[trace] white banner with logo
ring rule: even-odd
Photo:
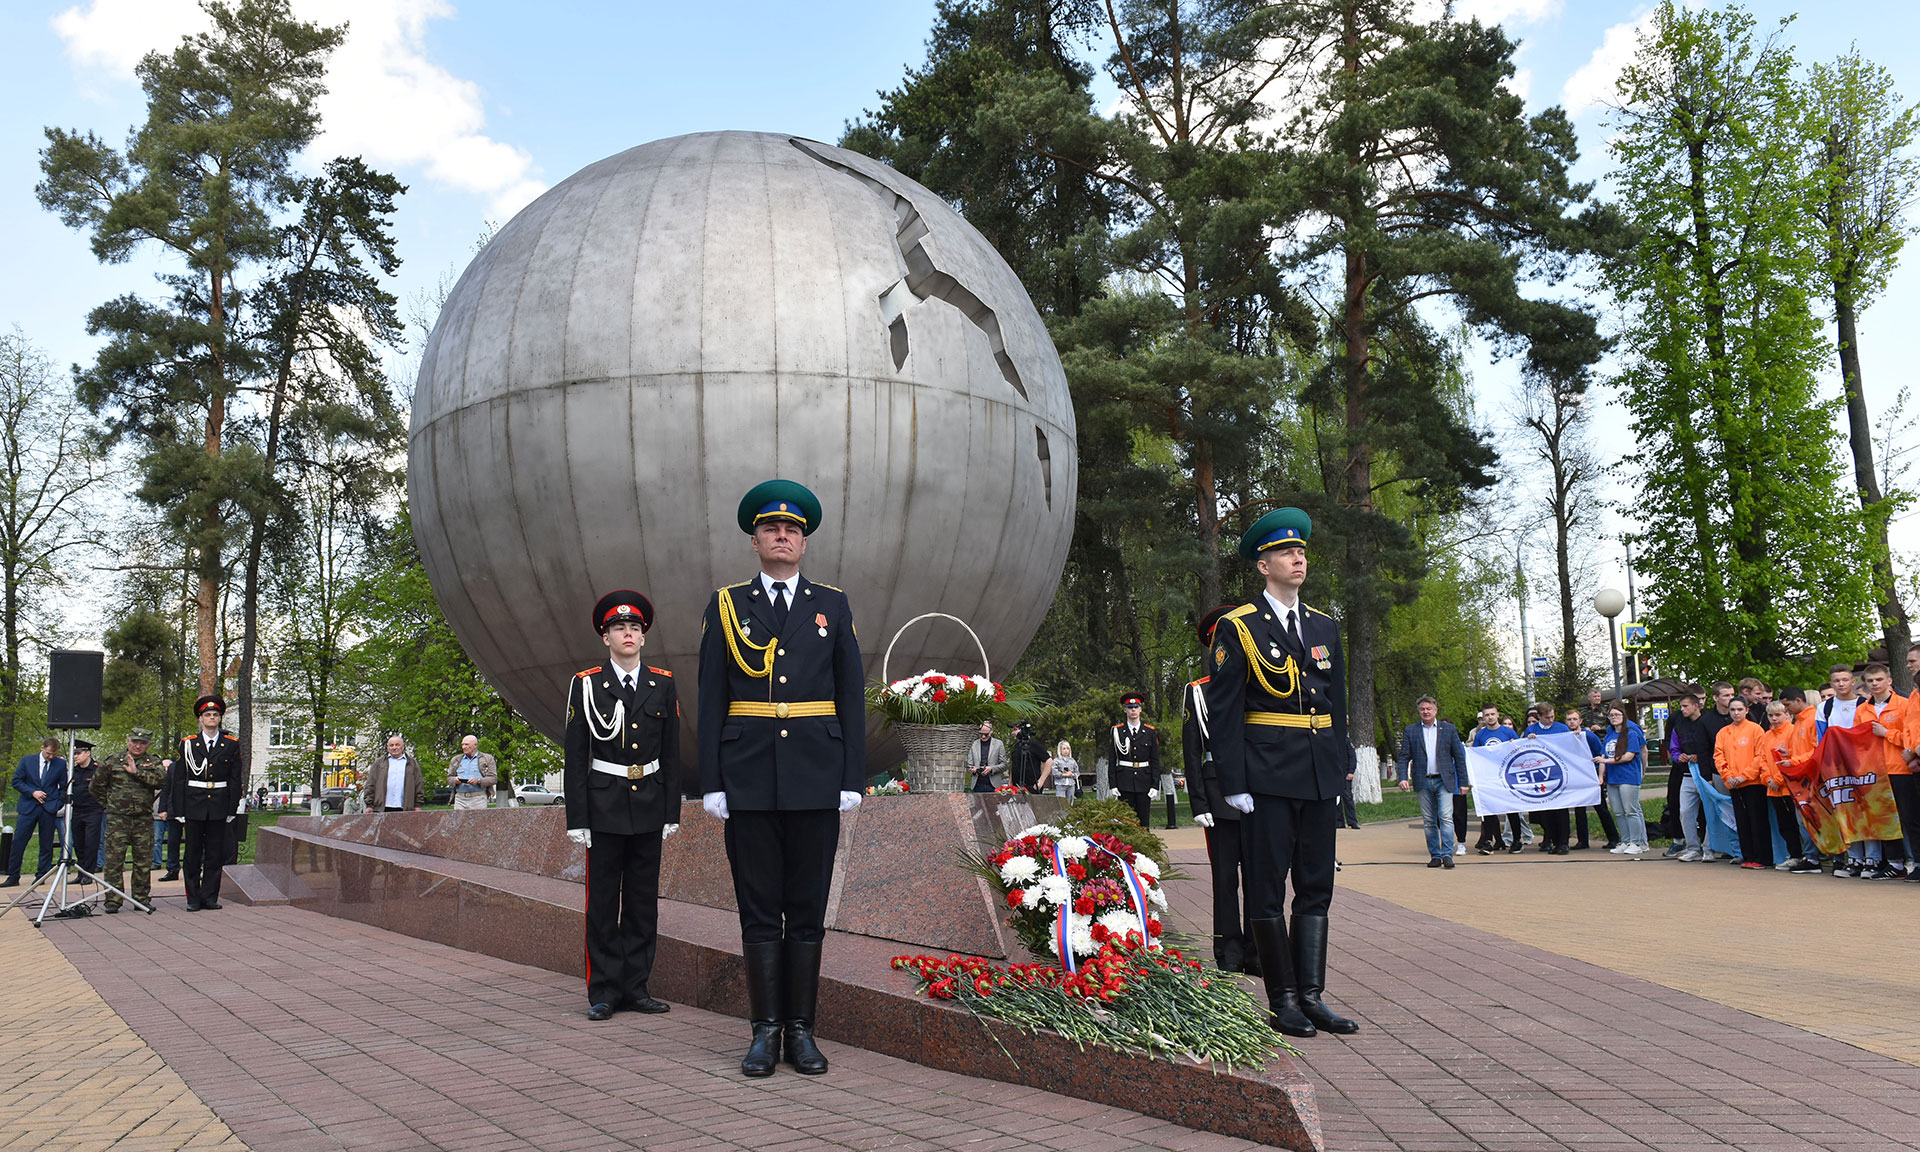
[[[1482,816],[1600,805],[1601,791],[1590,747],[1584,734],[1566,733],[1467,748],[1467,762],[1474,808]]]

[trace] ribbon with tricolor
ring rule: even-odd
[[[1152,938],[1148,925],[1148,899],[1145,884],[1129,860],[1089,839],[1089,847],[1108,855],[1119,865],[1128,895],[1139,924],[1142,941],[1150,945]],[[1065,970],[1071,974],[1077,967],[1070,941],[1070,920],[1072,913],[1071,897],[1058,911],[1054,928],[1054,939]],[[1067,873],[1067,860],[1057,841],[1053,845],[1052,853],[1055,875],[1071,881]]]

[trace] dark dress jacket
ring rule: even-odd
[[[1114,726],[1110,733],[1109,750],[1109,782],[1119,792],[1142,793],[1157,788],[1162,773],[1158,732],[1153,726],[1142,721],[1138,733],[1132,733],[1124,722]]]
[[[631,697],[621,689],[616,668],[611,664],[578,672],[569,685],[564,748],[563,789],[568,828],[623,835],[650,834],[679,821],[681,808],[680,765],[680,711],[672,673],[643,664],[635,672],[636,687]],[[594,761],[625,766],[659,765],[655,771],[641,775],[618,775],[593,767]]]
[[[717,591],[704,611],[699,670],[697,749],[702,793],[724,791],[732,811],[838,809],[840,792],[862,792],[866,786],[864,673],[850,604],[840,589],[797,577],[785,628],[776,630],[767,594],[758,577]],[[778,714],[796,702],[819,714]]]
[[[1214,633],[1206,695],[1213,751],[1223,795],[1246,793],[1296,799],[1331,799],[1341,795],[1352,756],[1346,728],[1346,672],[1337,621],[1322,611],[1299,604],[1301,639],[1297,646],[1283,633],[1265,596],[1224,616]],[[1285,718],[1285,723],[1248,722],[1254,712],[1259,720]]]
[[[1225,803],[1218,772],[1209,746],[1211,729],[1205,722],[1205,690],[1209,679],[1204,677],[1188,684],[1183,697],[1183,718],[1182,743],[1192,808],[1194,815],[1212,814],[1216,820],[1238,820],[1242,813]]]
[[[210,754],[199,733],[182,738],[179,756],[170,773],[170,798],[166,809],[170,817],[194,820],[226,820],[236,813],[241,794],[248,782],[239,741],[231,734],[221,730]]]

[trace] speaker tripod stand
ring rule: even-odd
[[[150,915],[155,911],[153,907],[136,899],[81,864],[74,852],[74,839],[72,835],[72,805],[70,801],[61,806],[60,851],[56,862],[0,909],[0,916],[29,900],[44,882],[49,886],[40,896],[40,906],[32,921],[39,927],[52,908],[56,918],[71,918],[90,914],[93,901],[103,901],[108,892],[119,895],[125,902]],[[97,890],[85,893],[70,902],[67,898],[72,872],[99,886]],[[72,763],[72,737],[69,738],[68,763]]]

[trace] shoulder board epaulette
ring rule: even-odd
[[[225,740],[237,742],[237,738],[231,734],[222,733]]]
[[[1123,727],[1123,724],[1116,723],[1116,724],[1112,726],[1113,730],[1118,731]]]
[[[584,678],[599,673],[603,666],[597,666],[581,671],[575,675],[579,678]]]
[[[809,581],[819,587],[825,588],[845,595],[843,590],[835,586],[817,581]]]
[[[1237,618],[1255,611],[1257,606],[1251,602],[1242,605],[1225,614],[1224,619],[1230,619]]]
[[[1210,676],[1205,676],[1193,681],[1189,682],[1188,686],[1191,687],[1202,685],[1208,683],[1210,680]]]
[[[1331,619],[1331,617],[1328,613],[1308,605],[1302,604],[1301,607],[1304,611]]]
[[[653,673],[663,676],[671,678],[673,673],[669,670],[648,665],[648,670]]]
[[[1155,726],[1144,721],[1142,723],[1143,727],[1149,730],[1154,730]]]
[[[752,580],[748,580],[731,585],[723,586],[715,591],[730,591],[743,588],[747,588],[756,582]]]

